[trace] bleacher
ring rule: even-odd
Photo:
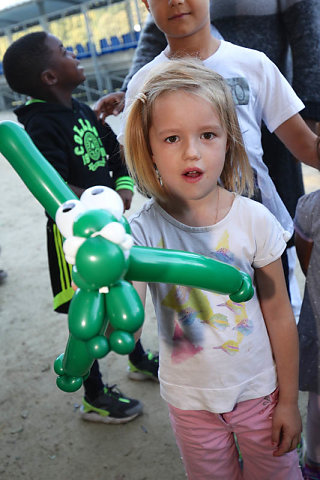
[[[74,93],[83,101],[91,103],[107,92],[120,88],[130,66],[134,52],[139,39],[139,31],[141,27],[141,18],[138,11],[137,17],[140,23],[134,25],[133,19],[128,17],[128,25],[133,28],[127,33],[116,35],[111,32],[110,36],[104,36],[96,42],[88,41],[84,44],[79,42],[74,45],[68,45],[67,49],[73,51],[80,60],[84,67],[86,75],[86,81]],[[137,4],[136,0],[108,0],[101,2],[77,1],[72,0],[73,8],[69,7],[46,14],[47,26],[46,30],[50,30],[50,19],[68,15],[83,13],[84,15],[92,8],[107,8],[114,3],[123,3],[124,10],[129,17],[133,7]],[[0,60],[0,110],[11,109],[25,101],[23,97],[11,91],[6,83],[3,73],[2,64]],[[43,26],[43,16],[34,17],[27,22],[14,23],[1,32],[3,11],[0,11],[0,34],[22,30],[28,32],[26,25],[36,25]],[[53,7],[53,3],[48,0],[41,0],[44,6]],[[19,5],[11,9],[16,11],[12,18],[18,19],[17,12]],[[56,3],[70,4],[69,0],[64,0]],[[36,3],[36,0],[28,0],[26,4]],[[21,15],[26,15],[26,10],[21,10]],[[78,9],[75,8],[74,3],[78,3]],[[93,38],[89,31],[88,38]],[[31,10],[33,15],[35,10]]]
[[[109,40],[105,37],[99,40],[99,48],[93,43],[87,42],[85,46],[80,43],[76,43],[75,48],[72,46],[66,46],[67,50],[73,51],[79,60],[92,57],[92,55],[99,57],[102,55],[104,55],[126,50],[131,49],[136,47],[139,39],[140,32],[134,31],[122,35],[120,39],[118,36],[112,35]]]

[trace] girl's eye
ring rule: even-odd
[[[210,140],[214,138],[215,138],[215,134],[212,132],[205,132],[201,135],[201,139],[202,138],[206,140]]]
[[[166,143],[174,143],[178,141],[179,137],[177,135],[174,135],[167,137],[165,140]]]

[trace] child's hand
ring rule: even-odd
[[[280,456],[297,448],[300,441],[302,428],[302,424],[299,410],[297,405],[284,403],[279,402],[275,408],[273,413],[272,432],[272,442],[276,447],[273,456]]]
[[[104,123],[107,116],[112,115],[116,116],[121,113],[124,107],[124,101],[125,93],[121,91],[117,92],[114,92],[106,95],[98,100],[94,106],[93,109],[98,119],[103,123]]]
[[[130,208],[133,196],[133,192],[131,190],[127,189],[120,189],[116,191],[120,196],[123,202],[124,206],[124,210],[129,210]]]

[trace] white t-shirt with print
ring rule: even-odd
[[[206,410],[218,413],[231,411],[237,402],[269,395],[277,386],[276,372],[267,331],[256,293],[250,301],[243,303],[232,302],[228,296],[189,287],[153,283],[149,285],[158,322],[160,362],[159,377],[162,397],[177,408],[188,410]],[[206,227],[190,227],[179,222],[165,212],[152,198],[129,220],[136,245],[172,249],[193,252],[231,264],[249,274],[253,280],[254,269],[265,266],[279,258],[285,248],[288,232],[284,231],[273,215],[262,205],[249,199],[236,195],[228,215],[215,225]]]
[[[293,222],[276,189],[269,175],[268,170],[262,159],[263,153],[261,141],[261,124],[263,120],[271,133],[284,122],[303,109],[304,105],[295,93],[291,86],[275,65],[264,53],[243,47],[237,46],[229,42],[222,40],[219,48],[214,54],[203,62],[205,66],[215,71],[224,77],[231,89],[236,106],[240,127],[250,163],[257,173],[257,181],[261,192],[262,202],[276,217],[284,228],[291,233],[293,232]],[[118,136],[119,143],[124,143],[124,130],[128,110],[133,100],[142,87],[148,76],[156,65],[169,61],[168,57],[162,51],[154,60],[143,67],[135,74],[129,83],[126,98],[125,110],[122,117],[120,132]]]

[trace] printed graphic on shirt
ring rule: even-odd
[[[240,345],[244,338],[253,332],[253,323],[248,317],[245,304],[233,302],[229,299],[220,303],[216,300],[222,297],[218,294],[205,292],[199,289],[183,286],[173,285],[161,303],[165,307],[174,312],[174,332],[172,338],[167,340],[172,346],[171,358],[174,363],[180,363],[196,355],[203,350],[209,328],[216,346],[212,349],[223,351],[226,355],[236,355],[240,349]],[[219,239],[211,256],[230,264],[234,256],[229,248],[229,233],[225,230]]]
[[[186,337],[184,332],[179,323],[176,321],[175,325],[173,338],[172,339],[174,343],[174,347],[171,355],[173,363],[180,363],[192,357],[202,350],[202,347],[196,346]]]
[[[87,166],[89,170],[96,171],[100,167],[105,167],[108,157],[97,130],[95,126],[92,126],[89,120],[80,118],[78,120],[79,126],[75,125],[73,128],[74,134],[74,141],[76,145],[74,149],[75,155],[82,159],[83,165]]]
[[[217,244],[215,250],[210,251],[210,256],[216,260],[233,265],[234,263],[234,254],[230,251],[229,246],[229,232],[225,231]]]
[[[164,243],[164,239],[162,238],[161,238],[157,245],[157,248],[166,248]]]
[[[235,105],[249,105],[250,90],[248,82],[244,77],[236,77],[234,78],[229,78],[225,79],[229,87],[230,87],[233,98]]]

